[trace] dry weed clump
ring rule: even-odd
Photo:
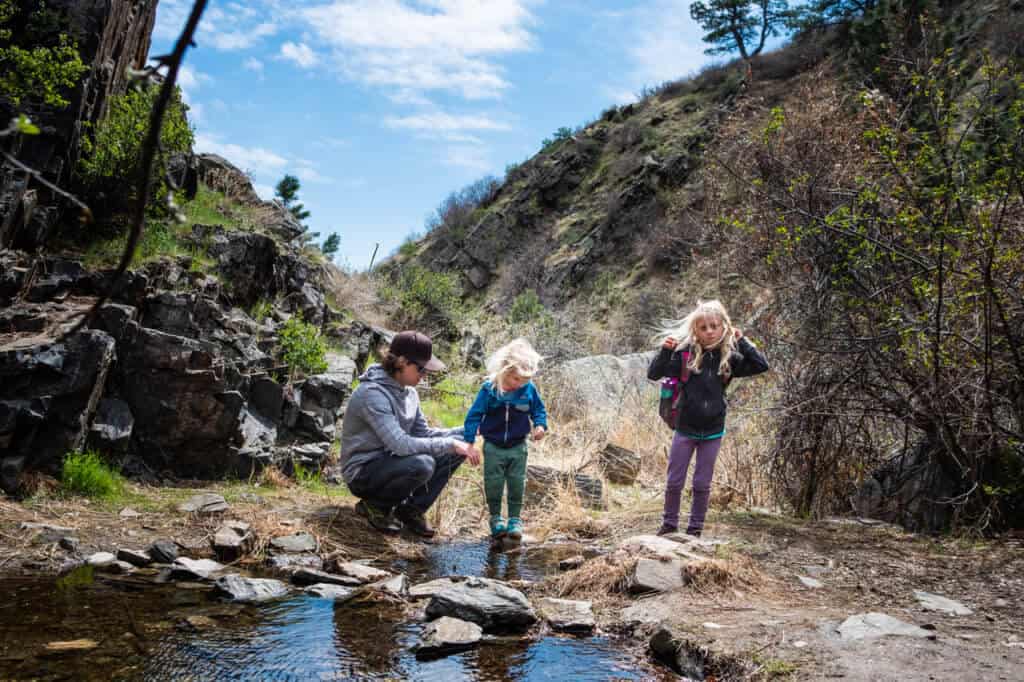
[[[379,327],[385,326],[386,316],[382,313],[383,307],[376,279],[371,273],[365,272],[346,271],[330,264],[326,269],[327,276],[325,282],[329,296],[338,305],[352,312],[353,317]]]
[[[258,479],[258,486],[278,489],[290,488],[296,485],[294,481],[278,468],[274,466],[267,466],[261,470]]]
[[[624,552],[614,552],[587,561],[578,568],[552,579],[542,587],[543,591],[553,594],[560,598],[574,597],[595,601],[624,593],[628,587],[630,577],[635,569],[637,560]]]
[[[735,553],[725,558],[712,558],[686,563],[682,570],[684,583],[693,589],[702,592],[724,588],[731,589],[757,590],[766,585],[769,579],[758,567],[755,561],[747,556]]]

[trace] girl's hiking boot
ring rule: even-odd
[[[499,539],[505,536],[507,532],[505,521],[500,515],[492,516],[490,522],[491,539]]]
[[[401,522],[388,510],[382,509],[363,500],[359,500],[355,506],[356,513],[366,518],[369,522],[371,526],[381,532],[389,534],[396,534],[400,532],[403,526]]]
[[[423,538],[433,538],[436,534],[436,530],[431,527],[425,518],[424,513],[413,507],[408,505],[400,505],[396,511],[396,516],[406,529],[415,534]]]
[[[665,523],[663,523],[657,532],[657,536],[662,536],[673,533],[677,532],[678,530],[677,526],[675,526]]]
[[[510,540],[519,541],[522,537],[522,521],[517,517],[511,517],[508,522],[507,529],[507,534]]]
[[[693,529],[689,528],[686,530],[686,534],[692,536],[697,537],[701,537],[702,529]]]

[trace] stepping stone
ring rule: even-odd
[[[409,597],[414,600],[428,598],[432,597],[438,592],[465,581],[466,577],[443,577],[413,586],[409,590]]]
[[[177,544],[169,540],[156,540],[150,547],[148,552],[154,562],[168,564],[172,563],[177,559],[179,552]]]
[[[340,603],[346,601],[356,595],[358,591],[350,587],[334,584],[317,583],[309,586],[304,589],[306,593],[319,598],[330,599]]]
[[[914,595],[924,610],[940,612],[955,616],[965,616],[972,615],[973,611],[969,608],[958,602],[939,595],[937,595],[922,591],[914,591]]]
[[[268,566],[273,570],[288,572],[300,568],[308,568],[314,570],[320,570],[323,566],[323,559],[317,555],[313,554],[283,554],[270,557],[268,561]]]
[[[797,576],[798,580],[805,586],[812,589],[818,589],[824,587],[824,583],[814,578],[803,576]]]
[[[153,563],[152,558],[148,552],[123,548],[119,548],[117,554],[117,559],[128,563],[137,567],[146,567]]]
[[[177,510],[184,513],[197,513],[204,514],[222,512],[227,510],[229,506],[222,495],[211,493],[201,493],[178,505]]]
[[[592,609],[592,602],[569,600],[553,598],[544,598],[539,601],[539,609],[554,630],[573,632],[592,632],[596,625]]]
[[[117,561],[117,557],[113,554],[109,552],[97,552],[86,558],[86,564],[95,568],[101,568]]]
[[[219,577],[215,582],[216,589],[237,602],[253,603],[262,602],[282,597],[288,594],[289,589],[287,585],[281,581],[272,579],[250,578],[234,574]]]
[[[848,617],[836,630],[842,640],[849,641],[869,640],[887,636],[904,636],[918,638],[936,639],[935,631],[929,631],[912,624],[902,621],[883,613],[872,612],[864,614],[859,614]]]
[[[438,656],[466,650],[475,647],[481,641],[483,631],[481,627],[475,623],[451,617],[443,616],[427,625],[423,633],[422,638],[415,651],[418,657]]]
[[[208,559],[195,560],[185,557],[179,557],[172,562],[171,571],[171,578],[175,580],[204,580],[209,579],[212,574],[222,570],[225,568],[222,564]]]
[[[306,553],[315,552],[317,548],[317,542],[315,537],[307,532],[298,532],[291,535],[274,537],[270,542],[271,547],[277,551],[291,553]]]
[[[370,585],[371,588],[398,598],[405,598],[408,592],[408,581],[405,575],[400,574],[388,579],[377,582]]]
[[[249,523],[235,520],[227,522],[218,529],[213,539],[213,550],[219,560],[227,562],[233,561],[248,553],[255,544],[256,538]]]
[[[352,562],[344,562],[336,566],[336,571],[340,574],[358,580],[360,584],[364,584],[387,579],[392,577],[391,573],[358,563]]]
[[[655,559],[639,558],[629,584],[629,591],[634,594],[649,592],[669,592],[683,587],[684,583],[682,575],[683,563],[676,559],[662,561]]]
[[[468,578],[465,582],[459,583],[435,593],[431,598],[426,609],[427,618],[449,616],[477,623],[486,631],[512,629],[523,630],[537,621],[537,617],[530,603],[522,592],[496,582],[483,580],[476,578]]]
[[[295,568],[291,575],[291,581],[297,585],[331,584],[351,587],[363,584],[363,581],[347,575],[335,575],[319,570],[303,567]]]
[[[654,535],[639,535],[628,538],[619,544],[619,548],[632,555],[650,555],[666,559],[679,559],[679,558],[700,560],[704,558],[689,550],[685,544],[667,538]]]

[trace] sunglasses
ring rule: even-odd
[[[420,364],[415,362],[411,362],[417,369],[420,376],[426,375],[427,371],[427,370],[425,366],[420,365]]]

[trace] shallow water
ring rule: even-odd
[[[352,602],[337,606],[331,601],[300,595],[266,605],[238,605],[220,601],[207,586],[154,585],[147,576],[121,578],[97,575],[92,580],[8,579],[0,586],[0,679],[278,680],[545,680],[672,679],[671,675],[653,666],[638,652],[606,637],[547,636],[535,639],[504,638],[471,651],[431,661],[417,660],[411,650],[424,626],[397,608]],[[538,579],[555,565],[564,552],[537,551],[508,554],[489,553],[487,543],[433,545],[426,561],[395,565],[418,581],[456,573],[508,579]],[[47,642],[92,639],[97,645],[89,651],[47,653]]]

